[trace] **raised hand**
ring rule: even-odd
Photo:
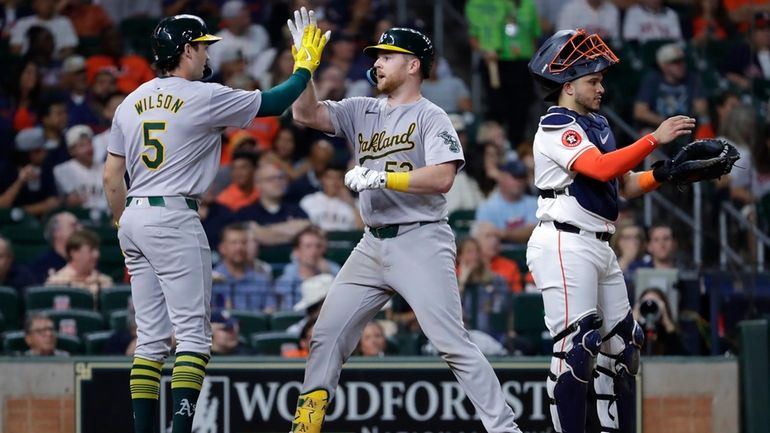
[[[312,74],[319,66],[323,51],[328,39],[330,32],[327,31],[326,35],[321,36],[321,30],[314,26],[305,27],[301,45],[299,49],[292,46],[292,54],[294,58],[294,72],[301,68],[307,69]]]
[[[287,25],[293,40],[293,45],[296,50],[300,51],[305,28],[309,26],[317,27],[317,20],[313,10],[308,11],[304,6],[300,10],[294,11],[294,22],[291,19],[287,20]]]
[[[673,116],[663,121],[656,130],[652,134],[658,142],[660,144],[665,144],[670,142],[681,136],[686,135],[691,133],[695,126],[695,119],[688,116],[679,115],[677,116]]]

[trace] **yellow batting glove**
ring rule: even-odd
[[[299,50],[292,46],[292,52],[294,59],[294,67],[293,71],[297,72],[297,69],[302,68],[307,69],[311,74],[319,67],[323,51],[328,39],[329,32],[323,36],[321,30],[315,26],[309,24],[304,30],[301,46]]]

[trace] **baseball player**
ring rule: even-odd
[[[547,385],[554,431],[565,433],[584,432],[586,423],[586,396],[589,379],[593,373],[601,432],[632,432],[634,428],[634,376],[638,370],[643,332],[632,316],[622,272],[608,241],[614,231],[613,223],[618,215],[618,179],[623,184],[625,197],[634,197],[657,188],[666,177],[658,169],[641,172],[630,171],[658,146],[690,133],[694,126],[694,119],[684,116],[675,116],[664,121],[656,131],[621,149],[616,149],[615,139],[606,119],[598,113],[604,91],[602,84],[603,72],[619,60],[598,35],[579,30],[563,30],[549,38],[530,61],[529,70],[547,90],[546,100],[557,103],[541,119],[534,141],[535,184],[539,191],[537,216],[540,221],[528,242],[527,263],[543,296],[546,324],[554,341],[552,358]],[[593,358],[598,356],[597,367],[593,368]]]
[[[117,109],[113,120],[104,173],[105,192],[119,227],[118,236],[131,279],[132,297],[136,311],[137,341],[130,381],[136,432],[153,432],[156,428],[161,367],[169,353],[172,334],[176,337],[176,358],[172,379],[173,413],[172,432],[190,433],[198,395],[203,381],[211,344],[210,307],[212,263],[209,247],[197,213],[199,198],[208,188],[219,167],[222,130],[229,126],[246,128],[255,116],[273,116],[281,114],[301,93],[318,65],[327,38],[314,26],[305,26],[300,48],[295,54],[294,73],[284,82],[264,92],[235,90],[221,85],[197,81],[209,75],[207,47],[221,39],[210,34],[201,18],[191,15],[178,15],[161,20],[151,36],[155,62],[161,76],[143,84],[129,95]],[[128,192],[123,180],[126,170],[130,180]]]
[[[348,139],[354,145],[356,166],[345,174],[345,185],[359,193],[362,218],[367,227],[363,237],[336,277],[313,331],[311,346],[292,431],[306,433],[320,432],[327,405],[334,395],[342,366],[356,347],[362,330],[394,293],[400,294],[412,307],[422,329],[446,361],[475,407],[486,430],[490,432],[519,432],[512,409],[507,405],[495,373],[479,349],[471,342],[463,325],[460,299],[455,271],[455,243],[452,229],[448,226],[445,193],[450,189],[456,173],[465,165],[462,148],[447,113],[420,95],[420,84],[427,76],[434,58],[432,41],[420,32],[407,28],[391,28],[382,34],[377,45],[367,47],[363,52],[377,59],[367,75],[385,97],[380,99],[361,97],[318,102],[312,82],[293,106],[294,119],[303,125]]]

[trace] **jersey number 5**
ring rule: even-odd
[[[143,139],[144,148],[154,148],[154,155],[151,155],[149,149],[142,153],[141,158],[146,167],[151,170],[156,170],[163,164],[165,153],[165,146],[160,140],[152,135],[155,132],[159,131],[161,132],[166,130],[166,123],[161,121],[148,121],[142,123]]]

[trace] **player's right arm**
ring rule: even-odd
[[[336,131],[332,123],[328,106],[318,101],[313,80],[311,79],[303,92],[292,106],[293,119],[300,125],[331,134]]]

